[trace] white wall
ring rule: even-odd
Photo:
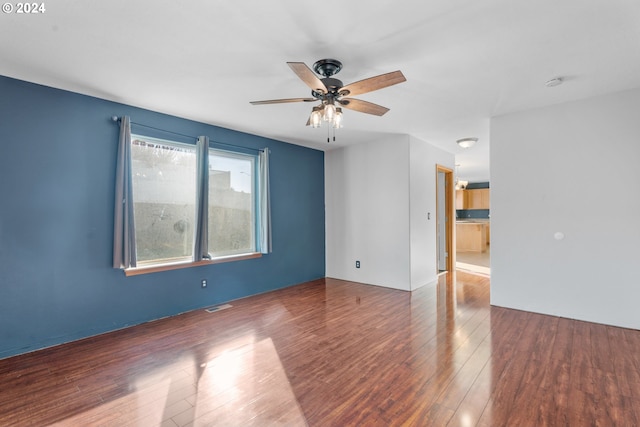
[[[436,205],[437,184],[436,163],[454,170],[455,166],[455,159],[454,155],[413,137],[410,137],[410,197],[411,283],[411,289],[415,289],[437,280],[437,238]],[[449,199],[453,204],[455,195],[451,194]],[[430,212],[430,221],[427,217]],[[455,221],[455,217],[449,220]]]
[[[385,139],[329,151],[325,153],[326,250],[326,276],[405,290],[410,290],[409,255],[409,136],[398,136]],[[362,263],[360,269],[355,268],[356,259]]]
[[[436,162],[453,167],[454,156],[407,135],[397,135],[366,143],[328,151],[325,156],[326,244],[326,276],[331,277],[405,290],[415,289],[437,279],[435,206],[436,200]],[[355,268],[355,260],[361,261],[361,268]],[[427,220],[427,212],[431,212],[431,220]]]
[[[491,179],[492,261],[491,302],[495,305],[632,328],[640,329],[640,281],[638,271],[640,264],[640,147],[640,89],[493,118],[491,122]],[[555,232],[564,232],[564,240],[554,239]]]

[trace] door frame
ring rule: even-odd
[[[438,249],[439,241],[437,233],[439,232],[438,225],[441,219],[437,216],[440,210],[438,204],[438,193],[439,189],[438,180],[438,176],[440,172],[444,173],[445,179],[445,195],[444,199],[445,207],[445,242],[446,247],[444,251],[448,254],[446,264],[446,272],[454,272],[455,260],[454,233],[455,216],[454,211],[455,196],[454,189],[454,173],[453,169],[447,167],[436,163],[436,266],[438,261]]]

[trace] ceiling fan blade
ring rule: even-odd
[[[324,84],[316,75],[305,63],[301,62],[286,62],[289,66],[306,85],[314,91],[324,93],[326,94],[328,91]]]
[[[356,82],[352,83],[341,88],[339,92],[345,96],[353,96],[377,90],[406,81],[406,78],[400,70],[396,71],[369,78]]]
[[[314,98],[292,98],[288,99],[281,99],[269,100],[257,101],[253,101],[249,102],[253,105],[272,104],[284,103],[299,102],[311,102],[318,101],[318,99]]]
[[[338,102],[339,104],[348,109],[364,113],[380,116],[384,115],[389,109],[385,107],[366,101],[355,99],[349,98],[339,99]]]

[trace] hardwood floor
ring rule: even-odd
[[[636,331],[489,306],[489,278],[460,272],[442,276],[439,283],[411,293],[329,279],[305,284],[232,302],[233,308],[211,313],[200,310],[56,347],[0,361],[0,426],[351,426],[535,426],[640,425],[640,331]]]

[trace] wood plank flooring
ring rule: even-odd
[[[326,279],[232,302],[232,308],[213,313],[200,310],[16,357],[0,360],[0,426],[406,426],[640,426],[640,331],[636,331],[489,306],[489,278],[462,272],[442,276],[439,283],[411,293],[331,279]]]

